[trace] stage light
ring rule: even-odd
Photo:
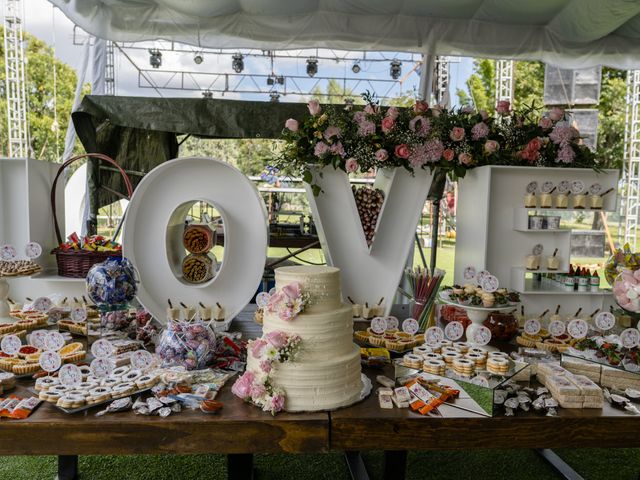
[[[237,73],[241,73],[242,72],[244,68],[244,64],[243,55],[239,53],[232,56],[232,66],[233,70]]]
[[[318,71],[318,61],[315,57],[311,57],[307,59],[306,73],[307,71],[308,76],[313,77]]]
[[[194,56],[193,60],[196,65],[201,65],[204,59],[202,54],[198,53]]]
[[[352,71],[354,74],[358,74],[361,70],[361,68],[359,62],[361,61],[357,60],[356,60],[352,66]]]
[[[401,67],[402,63],[396,59],[395,59],[390,62],[390,75],[392,79],[396,80],[400,77],[402,72],[402,68]]]
[[[156,69],[160,67],[162,64],[162,53],[157,49],[149,49],[150,59],[149,57],[149,62],[152,67]]]
[[[269,97],[270,95],[270,101],[275,103],[279,102],[280,95],[279,93],[274,91],[275,92],[270,92]]]
[[[213,94],[210,90],[206,90],[202,92],[203,99],[204,98],[209,99],[213,98]]]

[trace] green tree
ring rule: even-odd
[[[25,32],[24,37],[27,44],[25,54],[27,62],[25,67],[27,105],[31,148],[34,158],[51,161],[58,161],[64,150],[64,141],[73,103],[77,78],[74,69],[54,57],[53,49],[44,42]],[[5,67],[4,60],[4,29],[0,27],[2,38],[0,45],[0,155],[8,156],[8,140]],[[56,80],[57,94],[54,102],[54,87],[53,68],[55,62],[57,81]],[[58,124],[56,133],[54,106]],[[82,151],[79,142],[75,149]]]
[[[596,152],[607,168],[620,168],[623,160],[623,147],[625,116],[625,80],[626,72],[609,68],[603,67],[601,91],[599,108],[598,140]],[[494,112],[495,100],[495,60],[477,59],[474,63],[474,72],[467,81],[467,91],[458,89],[457,94],[460,104],[473,106],[478,109],[484,109],[490,112]],[[538,107],[543,107],[544,73],[544,64],[540,62],[531,62],[517,61],[514,67],[514,108],[534,105]]]

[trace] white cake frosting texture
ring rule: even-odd
[[[283,287],[298,282],[303,292],[308,298],[303,311],[291,320],[283,320],[276,314],[265,310],[263,320],[263,331],[265,335],[274,330],[301,336],[301,349],[292,362],[276,364],[270,375],[274,384],[285,392],[285,411],[316,411],[333,409],[349,405],[359,400],[362,388],[359,347],[352,341],[353,327],[351,306],[341,304],[339,269],[331,267],[309,266],[276,268],[276,290],[281,291]],[[249,350],[247,369],[257,371],[260,366]]]

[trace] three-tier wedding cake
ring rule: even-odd
[[[280,332],[301,337],[300,348],[293,361],[275,364],[270,374],[273,384],[284,392],[285,401],[284,411],[314,411],[334,409],[352,404],[360,399],[362,388],[360,357],[359,349],[352,339],[353,331],[352,310],[350,305],[341,304],[340,273],[339,268],[319,266],[294,266],[279,268],[275,270],[276,286],[276,296],[297,295],[292,290],[303,298],[304,305],[301,313],[287,314],[290,310],[267,307],[264,312],[263,331],[265,336],[275,335]],[[254,358],[251,347],[248,352],[247,371],[260,371],[259,359]]]

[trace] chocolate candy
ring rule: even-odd
[[[216,340],[215,333],[202,321],[186,322],[178,322],[174,321],[168,323],[162,334],[156,350],[163,362],[163,366],[177,365],[182,366],[188,370],[202,369],[213,359],[216,347]]]
[[[101,263],[94,265],[87,274],[86,283],[88,295],[99,307],[112,307],[122,305],[126,305],[134,299],[137,293],[137,289],[135,271],[131,262],[125,258],[118,258],[112,257]]]

